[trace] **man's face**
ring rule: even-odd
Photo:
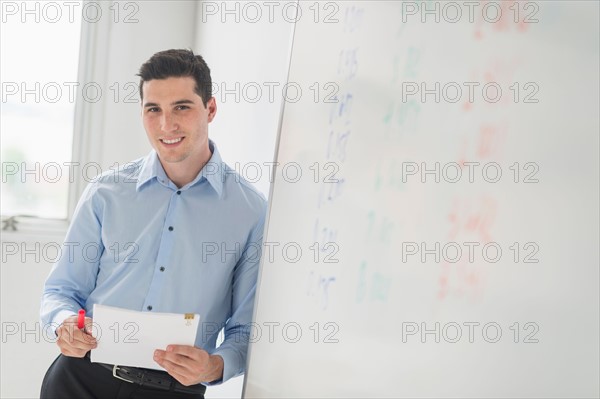
[[[215,99],[211,98],[205,107],[200,96],[194,91],[195,83],[193,77],[170,77],[172,78],[151,80],[143,83],[142,117],[145,130],[152,146],[156,151],[164,167],[168,167],[197,168],[200,163],[207,162],[210,155],[208,143],[208,125],[214,118],[216,111]]]

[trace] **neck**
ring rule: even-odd
[[[179,188],[181,188],[195,179],[202,169],[208,162],[213,154],[208,146],[206,148],[202,153],[195,157],[190,157],[180,162],[172,162],[172,163],[160,161],[166,174],[173,183]]]

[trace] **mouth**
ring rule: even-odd
[[[159,139],[160,142],[164,145],[168,147],[173,147],[178,145],[183,141],[185,137],[177,137],[179,138],[167,139]]]

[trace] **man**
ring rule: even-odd
[[[265,198],[223,163],[215,145],[208,137],[208,125],[214,118],[217,110],[209,69],[202,57],[187,50],[167,50],[153,55],[139,70],[143,125],[153,149],[150,154],[119,169],[102,174],[86,188],[75,211],[64,243],[72,250],[55,263],[45,284],[41,306],[42,323],[56,325],[57,342],[61,353],[46,373],[41,391],[41,398],[160,398],[202,398],[207,385],[220,383],[244,372],[266,208]],[[119,366],[113,370],[114,365],[90,362],[88,353],[98,345],[87,330],[91,327],[94,303],[148,312],[197,313],[202,317],[194,346],[171,345],[155,350],[154,359],[166,372]],[[86,329],[78,330],[76,316],[80,307],[87,311]],[[224,342],[216,349],[217,334],[224,325]],[[97,248],[98,256],[94,256],[91,248]]]

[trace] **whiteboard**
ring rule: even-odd
[[[597,397],[599,393],[599,172],[599,56],[598,1],[478,3],[471,21],[463,2],[456,3],[462,18],[444,2],[335,2],[337,22],[327,23],[305,10],[295,27],[288,81],[304,89],[300,98],[287,98],[282,114],[266,232],[243,397]],[[420,13],[427,6],[434,14]]]

